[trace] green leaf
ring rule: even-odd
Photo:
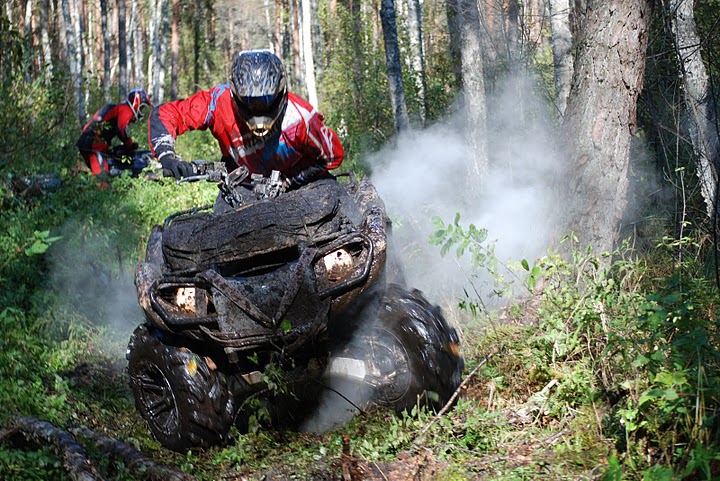
[[[280,327],[283,332],[287,332],[291,330],[292,326],[291,327],[291,322],[287,319],[286,319],[281,322]]]
[[[522,259],[521,261],[521,265],[524,270],[529,271],[530,271],[529,264],[527,260],[526,259]]]
[[[45,243],[40,240],[36,240],[29,248],[25,249],[25,253],[27,256],[31,256],[45,253],[49,247],[49,245]]]

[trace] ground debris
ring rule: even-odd
[[[41,445],[49,443],[53,445],[61,457],[65,468],[70,476],[75,481],[100,481],[104,479],[99,473],[88,456],[85,448],[74,439],[70,434],[48,422],[29,417],[14,417],[9,427],[0,432],[0,443],[18,434],[22,434],[26,439]]]
[[[85,427],[78,427],[70,428],[68,432],[55,426],[49,422],[30,417],[14,417],[7,427],[0,429],[0,443],[11,440],[21,435],[27,440],[39,445],[50,444],[55,448],[62,459],[63,465],[73,481],[101,481],[105,479],[99,472],[88,455],[84,446],[77,441],[76,437],[82,437],[92,442],[94,447],[111,458],[122,457],[128,469],[136,470],[148,479],[160,481],[196,481],[195,477],[156,463],[152,461],[129,444],[97,433]]]
[[[122,458],[129,469],[141,471],[150,479],[161,481],[194,481],[196,478],[188,474],[171,469],[166,466],[155,463],[142,453],[136,450],[132,445],[95,432],[85,427],[70,428],[70,432],[76,436],[86,438],[90,440],[101,450],[111,456],[118,456]]]

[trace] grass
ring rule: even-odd
[[[369,412],[336,431],[321,435],[266,431],[237,436],[230,446],[179,454],[165,450],[151,436],[135,410],[126,379],[124,353],[132,329],[142,321],[132,282],[132,271],[141,258],[150,229],[172,212],[213,201],[216,187],[203,183],[176,185],[172,180],[158,183],[126,178],[115,179],[108,190],[100,190],[89,174],[72,174],[70,157],[56,168],[64,181],[58,190],[35,196],[20,195],[4,187],[0,223],[0,395],[0,425],[7,425],[13,415],[36,416],[66,429],[79,424],[131,444],[153,459],[202,479],[338,479],[343,471],[359,470],[376,479],[489,480],[580,480],[711,479],[720,473],[720,452],[717,448],[718,370],[717,289],[705,276],[700,256],[687,256],[679,263],[674,253],[702,251],[693,239],[661,239],[651,257],[623,254],[608,272],[599,270],[590,253],[577,254],[573,262],[551,255],[532,266],[519,262],[519,271],[534,278],[534,296],[492,312],[481,311],[482,299],[449,300],[443,311],[456,317],[462,329],[467,376],[491,352],[495,352],[468,381],[454,408],[440,417],[422,410],[399,417],[381,410]],[[0,478],[9,480],[68,479],[54,450],[15,438],[0,443]],[[452,226],[440,223],[475,258],[477,270],[492,264],[492,249],[483,245],[482,229],[462,228],[458,216]],[[89,449],[104,477],[120,480],[142,479],[142,475]],[[438,235],[434,239],[449,252],[448,239]]]

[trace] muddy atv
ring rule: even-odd
[[[389,223],[383,203],[369,179],[323,179],[284,193],[276,176],[247,181],[245,172],[241,178],[225,178],[216,204],[174,214],[154,228],[148,241],[145,261],[137,267],[135,282],[139,301],[147,321],[133,332],[127,351],[129,380],[137,409],[161,444],[175,451],[227,444],[233,425],[242,432],[255,423],[271,427],[298,428],[313,413],[321,396],[329,390],[356,407],[385,406],[399,412],[420,405],[439,410],[451,397],[460,384],[463,365],[457,333],[419,291],[403,286],[401,271],[388,253]]]

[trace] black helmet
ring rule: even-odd
[[[280,59],[269,50],[250,50],[240,52],[233,63],[231,78],[231,90],[240,115],[254,135],[263,137],[279,128],[287,106],[287,93],[285,69]]]
[[[133,112],[134,120],[142,120],[144,116],[153,106],[152,102],[144,89],[137,88],[130,91],[127,95],[126,101]]]

